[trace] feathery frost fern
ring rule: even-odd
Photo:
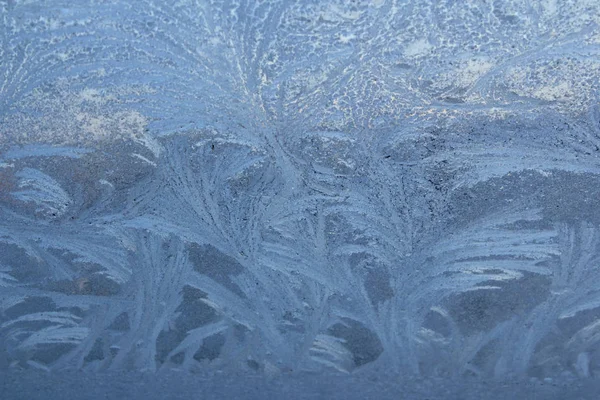
[[[409,374],[497,377],[572,374],[591,376],[600,372],[600,241],[598,216],[600,118],[594,92],[600,71],[598,35],[575,19],[531,5],[535,19],[507,25],[513,12],[498,5],[461,7],[442,1],[433,8],[420,1],[356,3],[235,2],[138,0],[129,2],[92,2],[88,7],[66,6],[50,0],[47,13],[29,2],[0,2],[0,343],[0,368],[183,370],[248,370],[267,374],[331,370],[360,374],[381,371]],[[428,40],[414,38],[419,31],[428,31]],[[492,39],[471,33],[484,28]],[[600,15],[598,6],[585,10]]]

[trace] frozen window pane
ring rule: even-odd
[[[382,379],[381,391],[417,377],[422,383],[444,378],[449,386],[479,388],[491,379],[545,385],[549,382],[583,382],[600,376],[600,107],[597,100],[600,71],[600,2],[563,0],[458,2],[450,0],[294,1],[236,1],[90,0],[85,2],[0,0],[0,344],[1,374],[20,372],[18,383],[42,371],[105,374],[193,374],[217,383],[224,375],[241,377],[232,387],[252,379],[338,379],[359,385]]]

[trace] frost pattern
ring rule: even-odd
[[[0,368],[184,370],[247,370],[272,375],[292,372],[334,370],[358,374],[372,371],[445,376],[591,376],[600,374],[600,220],[597,215],[600,180],[600,112],[597,95],[600,66],[600,3],[570,0],[481,2],[375,0],[310,2],[190,1],[43,2],[0,0],[0,342]]]

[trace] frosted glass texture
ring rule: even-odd
[[[0,0],[0,371],[186,371],[199,374],[223,372],[276,377],[317,372],[371,376],[383,373],[403,376],[516,379],[578,379],[600,375],[600,109],[597,102],[600,64],[600,2],[567,0],[453,1],[202,1]]]

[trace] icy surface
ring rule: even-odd
[[[600,109],[597,102],[600,67],[600,3],[595,0],[417,1],[118,1],[0,0],[0,371],[165,372],[250,374],[272,378],[314,373],[347,373],[359,380],[379,373],[447,379],[576,379],[600,376]]]

